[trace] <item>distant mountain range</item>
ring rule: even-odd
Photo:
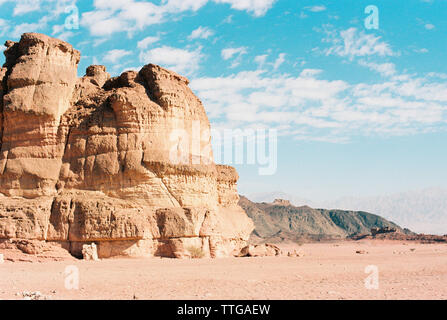
[[[312,207],[323,208],[335,208],[345,210],[360,210],[374,213],[394,222],[399,225],[418,233],[437,234],[442,235],[447,233],[447,190],[440,188],[432,188],[419,191],[412,191],[388,195],[372,197],[346,197],[333,201],[324,201],[318,202],[305,199],[292,195],[281,192],[261,193],[249,195],[248,198],[256,202],[271,202],[275,199],[280,198],[290,200],[291,203],[297,206],[307,205]]]
[[[397,225],[377,215],[361,211],[353,211],[314,209],[307,206],[302,206],[298,207],[293,205],[288,201],[275,201],[272,203],[256,203],[249,200],[248,198],[241,196],[239,204],[253,220],[255,224],[255,229],[253,235],[255,240],[261,240],[274,242],[287,241],[314,240],[341,239],[355,235],[370,233],[371,228],[392,228],[404,233],[410,233],[409,230],[403,230]]]

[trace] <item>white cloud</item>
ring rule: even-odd
[[[304,69],[299,76],[304,78],[309,77],[314,77],[319,74],[323,72],[322,70],[318,69]]]
[[[109,36],[114,33],[123,31],[128,33],[129,36],[133,36],[134,32],[142,30],[148,26],[165,22],[174,15],[188,11],[197,11],[210,2],[230,4],[233,9],[246,11],[258,17],[264,15],[273,5],[276,0],[162,0],[159,6],[153,3],[134,0],[95,0],[94,3],[95,10],[83,13],[81,21],[81,25],[88,28],[93,36]]]
[[[434,28],[436,27],[432,24],[428,23],[424,25],[425,29],[430,30],[436,29]]]
[[[93,47],[96,47],[100,45],[108,40],[108,38],[104,37],[106,38],[97,38],[93,40]]]
[[[261,106],[266,106],[278,108],[286,104],[287,100],[287,97],[283,96],[276,95],[271,93],[263,92],[256,91],[256,92],[251,93],[248,98],[248,100],[251,104]]]
[[[276,0],[213,0],[214,2],[219,3],[223,3],[230,4],[232,9],[240,10],[244,10],[249,12],[258,17],[265,15],[268,10],[272,7]]]
[[[36,22],[30,22],[30,20],[24,20],[28,22],[17,24],[10,22],[6,29],[0,25],[1,30],[0,35],[8,34],[9,37],[14,38],[19,38],[24,32],[43,32],[51,22],[55,21],[63,12],[64,14],[66,8],[76,3],[76,0],[15,0],[17,1],[6,0],[1,3],[14,2],[15,4],[13,11],[13,16],[23,15],[37,11],[45,12],[47,15],[40,15],[40,19]],[[58,37],[61,38],[63,37],[68,38],[71,33],[66,30],[59,29]]]
[[[278,57],[274,63],[273,66],[273,70],[275,71],[285,62],[285,58],[286,54],[284,53],[280,53]]]
[[[50,7],[43,8],[44,11],[49,12],[50,15],[54,17],[58,17],[63,14],[66,14],[74,12],[71,9],[76,6],[78,0],[43,0],[50,4]]]
[[[221,117],[238,122],[246,122],[258,125],[265,124],[302,123],[307,121],[321,127],[331,127],[336,124],[320,119],[310,119],[306,114],[300,114],[297,107],[308,99],[315,101],[322,101],[345,89],[345,84],[340,81],[329,82],[312,78],[294,78],[285,76],[271,77],[263,77],[264,71],[253,71],[249,72],[242,72],[226,77],[194,79],[191,86],[196,90],[207,107],[211,106],[210,117]],[[282,110],[271,110],[271,108],[278,109],[280,106]],[[246,94],[247,90],[252,92]],[[244,112],[244,116],[239,115]]]
[[[241,59],[242,61],[242,56],[247,53],[247,48],[245,47],[240,47],[238,48],[228,48],[224,49],[221,51],[221,55],[224,60],[228,60],[233,59],[230,68],[234,68],[240,65]]]
[[[245,47],[240,47],[238,48],[228,48],[224,49],[221,51],[221,55],[224,60],[228,60],[232,58],[236,55],[240,55],[248,53],[247,52]]]
[[[34,23],[23,23],[15,26],[13,30],[9,35],[13,38],[20,38],[20,37],[23,33],[30,32],[37,32],[47,27],[48,21],[48,17],[44,15],[38,22]]]
[[[9,25],[10,23],[6,20],[0,18],[0,36],[4,36],[9,30]]]
[[[136,31],[141,30],[148,26],[162,22],[163,12],[158,5],[148,2],[139,2],[132,0],[124,0],[120,1],[112,0],[96,0],[94,4],[97,10],[87,12],[82,14],[81,25],[85,27],[89,28],[91,34],[95,36],[107,36],[119,31],[127,31],[130,36]]]
[[[210,29],[208,27],[204,27],[200,26],[198,28],[193,31],[192,32],[188,38],[189,40],[198,39],[207,39],[211,36],[214,35],[214,32]]]
[[[268,55],[266,54],[262,55],[259,55],[254,58],[254,61],[260,66],[258,67],[263,67],[266,62],[266,61],[268,57]]]
[[[201,59],[203,58],[203,54],[201,52],[201,48],[191,51],[184,49],[175,48],[167,46],[163,46],[144,52],[140,52],[140,62],[145,64],[152,63],[161,65],[161,66],[172,70],[180,74],[191,75],[199,69]]]
[[[66,31],[66,32],[59,33],[57,36],[58,39],[68,42],[70,38],[71,38],[76,35],[74,33],[70,31]]]
[[[371,70],[379,73],[384,76],[388,77],[392,76],[396,74],[396,69],[394,64],[392,63],[385,63],[377,64],[379,63],[368,62],[360,59],[359,64],[366,67],[367,67]]]
[[[233,15],[230,15],[224,19],[223,22],[224,23],[226,23],[231,24],[233,21]]]
[[[422,49],[415,49],[412,51],[419,53],[428,53],[429,51],[429,50],[425,48],[420,48]]]
[[[169,12],[180,12],[192,10],[190,11],[196,11],[203,7],[208,1],[209,0],[163,0],[162,3],[165,10]]]
[[[0,0],[0,6],[4,3],[11,2],[15,2],[15,5],[13,11],[13,16],[21,15],[35,11],[41,10],[42,2],[41,0]]]
[[[447,74],[443,73],[433,72],[431,72],[427,74],[427,77],[438,78],[443,79],[447,79]]]
[[[367,34],[362,31],[359,32],[356,28],[350,28],[339,32],[335,31],[328,31],[328,38],[324,39],[324,42],[328,42],[332,44],[332,46],[325,50],[326,55],[330,55],[334,54],[343,57],[347,57],[352,60],[355,57],[359,57],[377,55],[382,57],[395,55],[395,54],[387,43],[381,40],[381,37],[377,37],[372,34]]]
[[[13,15],[15,16],[20,15],[39,10],[41,5],[41,1],[39,0],[23,0],[21,1],[16,1],[16,5],[13,11]]]
[[[128,67],[124,67],[120,73],[118,74],[121,74],[127,71],[133,71],[138,72],[144,67],[142,66],[133,66]]]
[[[67,7],[72,5],[76,3],[76,0],[0,0],[0,5],[9,2],[14,2],[13,16],[19,16],[27,14],[32,12],[39,11],[46,12],[49,19],[57,18],[60,14],[64,12]]]
[[[125,20],[122,20],[116,17],[112,17],[106,12],[96,12],[92,13],[86,13],[83,15],[82,22],[83,25],[89,27],[90,33],[94,36],[107,36],[112,34],[116,32],[122,31],[131,28]]]
[[[66,25],[53,25],[52,30],[52,36],[62,40],[67,41],[72,37],[76,34],[75,33],[66,29],[65,26]]]
[[[310,6],[303,8],[305,9],[312,12],[321,12],[326,10],[327,8],[323,5],[316,5],[314,6]]]
[[[317,79],[323,74],[321,69],[304,69],[298,77],[282,74],[271,75],[261,70],[240,72],[226,77],[204,78],[192,79],[191,86],[203,101],[213,125],[220,128],[243,127],[260,127],[277,128],[281,135],[288,135],[297,139],[314,140],[338,143],[345,143],[355,136],[395,136],[431,132],[444,129],[447,122],[447,82],[438,81],[445,75],[428,74],[424,77],[418,77],[397,73],[393,64],[376,64],[366,61],[365,66],[390,77],[386,82],[350,84],[340,80],[327,80]]]
[[[159,41],[161,39],[157,36],[150,36],[148,37],[147,37],[137,43],[137,47],[140,49],[147,49],[149,45],[153,44]]]
[[[112,63],[114,64],[126,56],[131,55],[132,52],[120,49],[115,49],[106,53],[103,59],[106,62]]]
[[[64,25],[54,25],[52,29],[52,35],[54,35],[60,33],[64,31],[65,27]]]

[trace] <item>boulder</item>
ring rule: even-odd
[[[106,72],[106,67],[101,65],[92,65],[87,68],[85,78],[88,78],[92,84],[102,87],[106,82],[106,81],[110,79],[110,74]]]
[[[397,229],[395,228],[388,227],[380,228],[374,227],[376,228],[371,228],[371,232],[372,236],[375,236],[379,234],[393,233],[397,232]]]
[[[275,199],[273,203],[274,205],[285,206],[291,206],[291,202],[289,200],[279,199]]]
[[[243,248],[240,252],[239,256],[244,257],[255,257],[274,256],[279,256],[283,255],[281,249],[276,246],[272,244],[261,244],[257,245],[249,245]]]
[[[18,249],[24,253],[29,254],[35,255],[40,254],[45,251],[46,247],[45,243],[42,242],[37,240],[17,240],[12,242]]]
[[[95,243],[91,243],[93,244],[84,244],[82,248],[82,255],[84,260],[88,260],[97,261],[99,260],[98,257],[97,247]]]
[[[287,254],[288,257],[302,257],[303,255],[302,253],[298,252],[295,250],[291,251],[290,250]]]
[[[0,253],[4,256],[4,260],[15,262],[16,261],[36,262],[55,261],[73,261],[74,257],[69,254],[60,244],[38,240],[20,239],[0,239]]]

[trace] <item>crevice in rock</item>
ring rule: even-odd
[[[1,88],[0,97],[0,115],[1,119],[0,124],[0,151],[1,153],[3,143],[4,125],[5,120],[4,113],[4,96],[8,94],[8,79],[16,63],[19,56],[19,44],[15,42],[11,41],[6,41],[4,45],[8,48],[4,52],[5,58],[6,58],[5,62],[3,66],[6,70],[4,75],[0,84]]]
[[[68,131],[65,138],[64,148],[62,156],[62,160],[63,158],[64,160],[66,153],[69,142],[70,137],[72,130],[71,126],[70,128],[69,126]]]
[[[67,218],[67,225],[68,223],[67,232],[67,240],[69,249],[68,249],[71,255],[78,258],[82,258],[83,257],[79,257],[73,254],[73,245],[71,240],[70,242],[70,235],[72,222],[72,213],[73,215],[73,221],[74,219],[74,203],[72,197],[70,200],[69,208],[69,212]]]
[[[174,195],[168,186],[167,186],[162,177],[156,176],[159,178],[162,185],[166,190],[171,197],[172,197],[171,200],[174,206],[176,205],[181,207],[181,201],[174,196]],[[173,198],[175,201],[175,202],[172,200]]]
[[[136,82],[142,85],[145,89],[147,95],[150,99],[150,100],[159,105],[155,96],[153,90],[150,85],[146,80],[144,75],[142,74],[142,70],[140,70],[136,78],[135,77],[135,82]],[[161,108],[161,105],[160,106]]]
[[[0,153],[2,150],[3,141],[4,123],[3,106],[3,95],[4,94],[0,93]],[[1,174],[1,169],[0,172]]]
[[[75,207],[72,197],[70,200],[69,209],[68,220],[67,237],[67,241],[69,241],[71,246],[70,236],[71,226],[74,221],[74,211]],[[73,222],[72,220],[73,217]]]
[[[3,67],[7,68],[6,79],[12,72],[13,68],[17,62],[18,59],[21,55],[19,51],[19,42],[7,41],[6,40],[5,45],[7,48],[4,52],[5,57],[6,59],[4,64]],[[7,91],[6,89],[5,93],[6,95]]]
[[[156,166],[158,165],[154,163],[149,163],[144,161],[144,152],[141,161],[141,166],[142,166],[154,174],[160,181],[161,185],[170,196],[171,203],[175,206],[182,207],[182,203],[181,203],[180,199],[177,198],[166,184],[161,173],[162,170],[159,170]]]
[[[45,84],[52,84],[51,82],[39,80],[40,79],[15,79],[13,83],[9,83],[12,84],[13,89],[18,89],[23,88],[29,86],[37,86]],[[67,83],[63,83],[63,85],[68,85]]]
[[[56,197],[54,197],[52,202],[51,204],[50,211],[50,215],[48,219],[48,225],[46,227],[47,231],[46,240],[45,238],[46,242],[48,238],[48,230],[50,230],[50,225],[54,225],[53,222],[55,222],[54,219],[55,213],[56,215],[55,209],[56,201]]]
[[[59,169],[59,173],[57,181],[55,185],[55,188],[58,193],[60,189],[63,189],[63,181],[61,181],[61,177],[62,171],[64,164],[64,159],[66,159],[66,154],[72,129],[68,124],[68,129],[64,128],[64,124],[62,124],[63,115],[60,118],[58,131],[57,136],[58,134],[58,139],[63,139],[64,143],[64,148],[61,155],[61,165]],[[66,130],[69,132],[67,132],[64,137],[64,131]]]

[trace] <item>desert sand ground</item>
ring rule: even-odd
[[[308,244],[300,245],[282,245],[283,249],[290,250],[296,249],[304,255],[300,257],[277,257],[182,260],[154,258],[142,259],[111,259],[94,262],[77,260],[73,261],[33,263],[25,262],[5,262],[0,265],[0,299],[22,299],[24,291],[38,291],[52,299],[237,299],[447,299],[447,244],[427,244],[377,241],[370,241]],[[66,276],[72,272],[65,274],[67,265],[75,265],[79,271],[79,288],[70,290],[65,289]],[[365,280],[372,273],[365,273],[365,268],[370,265],[378,266],[378,289],[366,289]],[[362,255],[355,251],[365,251]]]

